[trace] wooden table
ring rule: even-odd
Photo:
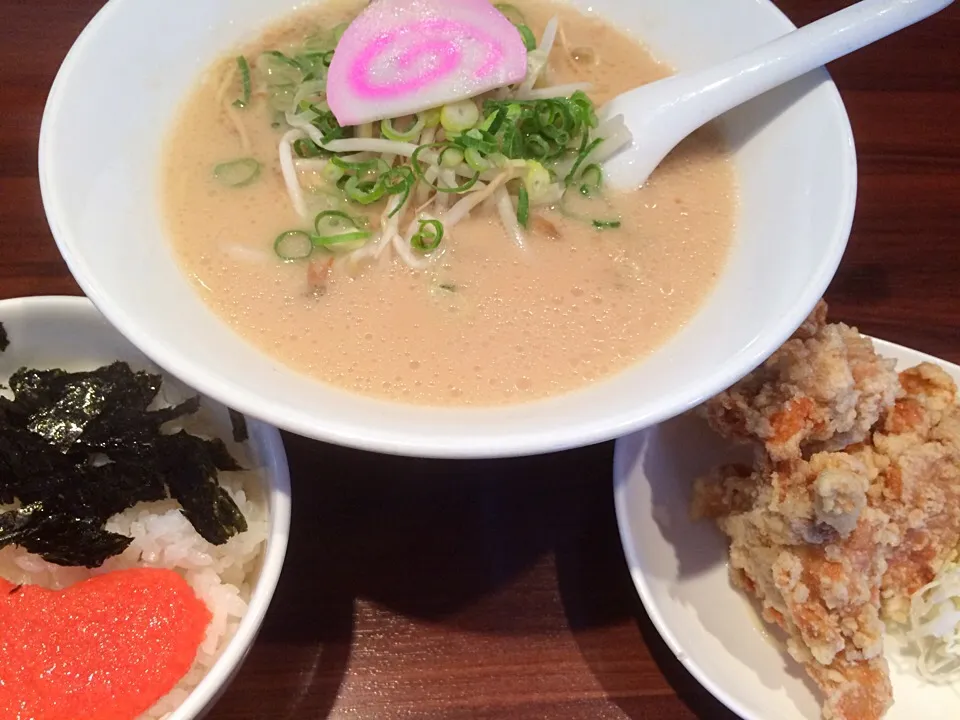
[[[381,457],[287,436],[296,499],[291,546],[280,587],[256,647],[233,686],[212,714],[214,719],[419,718],[683,719],[732,717],[680,667],[651,626],[634,593],[620,548],[611,500],[611,444],[546,457],[490,462],[441,462]],[[860,199],[849,250],[829,294],[835,317],[858,325],[863,330],[960,363],[960,6],[831,67],[851,115],[860,157]],[[96,0],[0,0],[0,297],[79,293],[59,256],[45,222],[37,181],[37,134],[47,90],[70,44],[101,3]],[[847,4],[841,0],[783,0],[779,3],[796,23],[805,23]]]

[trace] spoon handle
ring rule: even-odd
[[[698,93],[703,101],[704,112],[711,119],[769,90],[933,15],[951,4],[954,0],[862,0],[853,5],[789,33],[737,58],[686,78],[685,93]]]
[[[650,154],[662,150],[659,157],[645,157],[646,169],[634,168],[633,175],[641,175],[641,182],[682,139],[706,123],[731,109],[780,85],[928,17],[950,5],[954,0],[862,0],[853,5],[789,33],[742,55],[703,70],[687,72],[625,93],[612,101],[606,116],[622,113],[635,138],[643,138]]]

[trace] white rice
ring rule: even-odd
[[[139,504],[111,518],[106,525],[107,530],[132,537],[133,541],[123,554],[112,558],[96,569],[62,567],[48,563],[38,556],[12,546],[0,549],[0,576],[15,584],[34,584],[53,589],[61,589],[90,577],[121,569],[148,567],[173,569],[183,576],[209,608],[212,618],[192,669],[173,690],[142,716],[140,720],[164,720],[175,710],[202,679],[234,635],[246,611],[268,533],[266,500],[258,496],[261,483],[253,472],[221,473],[220,482],[237,504],[247,521],[249,529],[219,546],[212,545],[202,538],[179,510],[179,505],[172,500]],[[245,458],[231,445],[231,449],[243,464]]]

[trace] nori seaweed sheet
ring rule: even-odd
[[[229,409],[229,415],[231,422],[234,442],[243,443],[249,439],[249,434],[244,415],[233,409]]]
[[[4,352],[9,346],[9,339],[5,328],[2,322],[0,322],[0,352]]]
[[[0,514],[0,548],[14,543],[59,565],[96,567],[128,547],[132,539],[103,530],[107,518],[140,502],[173,498],[200,535],[215,545],[248,528],[242,513],[218,481],[218,472],[241,469],[222,441],[204,439],[185,432],[165,433],[160,430],[166,422],[197,412],[201,402],[195,397],[169,409],[147,410],[160,391],[162,377],[132,370],[126,363],[117,362],[90,372],[68,373],[61,370],[19,369],[8,381],[15,398],[0,398],[0,505],[18,503],[20,507]]]

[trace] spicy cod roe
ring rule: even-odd
[[[181,576],[172,570],[146,568],[117,571],[92,578],[59,592],[31,585],[15,586],[0,578],[0,718],[21,720],[134,720],[167,694],[191,668],[211,618],[210,611]]]

